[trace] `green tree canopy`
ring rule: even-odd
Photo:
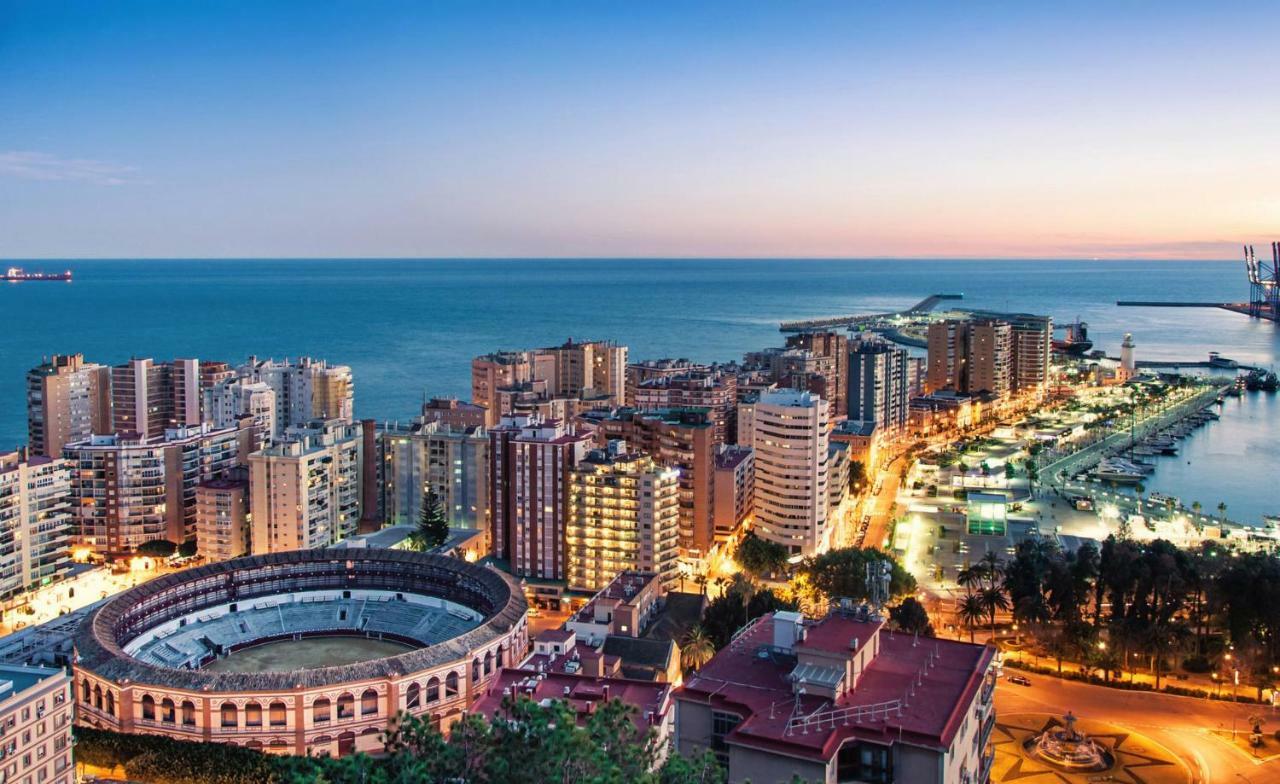
[[[898,562],[879,549],[852,547],[832,550],[802,562],[799,571],[805,575],[814,589],[829,601],[843,597],[858,601],[867,600],[866,569],[868,564],[874,561],[889,561],[892,566],[890,585],[890,598],[912,594],[916,589],[916,581]]]
[[[734,553],[734,560],[743,570],[756,577],[781,573],[787,569],[789,554],[786,547],[757,537],[753,531],[748,531]]]
[[[411,543],[415,550],[426,551],[441,546],[448,538],[450,528],[447,519],[447,515],[439,498],[433,489],[429,488],[423,496],[422,506],[416,528],[411,537]]]
[[[906,633],[929,637],[936,636],[926,609],[915,597],[907,597],[898,604],[890,609],[890,619],[897,628]]]

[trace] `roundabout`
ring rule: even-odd
[[[991,782],[1013,782],[1071,784],[1106,781],[1136,784],[1187,784],[1191,779],[1190,773],[1182,762],[1169,750],[1145,736],[1104,722],[1077,718],[1069,712],[1064,716],[1028,713],[998,716],[993,735],[995,755],[991,776]]]

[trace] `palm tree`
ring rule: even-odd
[[[1008,610],[1010,606],[1009,599],[1000,586],[992,586],[982,591],[980,598],[983,606],[989,615],[991,628],[991,639],[995,641],[995,627],[997,610]]]
[[[749,615],[749,605],[756,592],[756,585],[750,576],[744,572],[736,572],[733,577],[725,593],[737,593],[740,597],[743,605],[744,615],[743,623],[744,627],[750,620]]]
[[[983,579],[982,569],[981,565],[971,565],[961,569],[957,574],[957,581],[959,585],[971,591],[980,585]]]
[[[681,648],[681,656],[687,670],[696,670],[708,662],[715,656],[715,648],[714,643],[701,625],[693,625],[685,634]]]
[[[1193,501],[1191,508],[1194,515],[1199,516],[1201,512],[1202,508],[1202,504],[1198,501]]]
[[[987,611],[981,597],[974,593],[968,593],[959,605],[957,612],[958,617],[967,627],[970,633],[971,643],[974,643],[974,632],[975,626],[986,618]]]
[[[1227,508],[1227,504],[1224,502],[1220,502],[1217,507],[1218,512],[1220,517],[1220,522],[1225,523],[1225,515]]]

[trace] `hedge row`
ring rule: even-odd
[[[1074,670],[1065,670],[1060,673],[1053,667],[1032,665],[1018,660],[1006,660],[1004,666],[1011,668],[1050,676],[1072,681],[1082,682],[1114,689],[1150,692],[1156,691],[1154,684],[1143,681],[1106,680],[1091,673],[1087,675]],[[1252,704],[1263,704],[1252,696],[1240,695],[1235,698],[1230,694],[1216,694],[1201,689],[1177,686],[1166,682],[1160,692],[1178,696],[1184,696],[1229,701]]]

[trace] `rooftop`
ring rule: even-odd
[[[806,624],[805,638],[795,649],[848,654],[855,637],[861,647],[879,632],[879,649],[854,686],[834,701],[817,695],[797,695],[789,678],[797,669],[797,657],[775,647],[773,614],[762,617],[688,680],[677,696],[743,714],[744,720],[726,737],[729,742],[828,760],[850,736],[885,744],[901,741],[942,749],[950,744],[979,688],[995,653],[991,648],[953,641],[894,634],[879,621],[864,621],[836,612],[822,621]],[[815,671],[804,673],[819,680],[825,673]]]
[[[539,673],[528,670],[504,668],[498,672],[483,695],[471,707],[471,712],[490,718],[501,713],[503,700],[509,696],[521,695],[538,702],[545,700],[564,700],[574,710],[580,723],[584,723],[599,705],[615,698],[635,708],[632,719],[639,731],[643,732],[660,724],[668,709],[671,688],[669,684],[610,677],[601,678],[553,672]]]

